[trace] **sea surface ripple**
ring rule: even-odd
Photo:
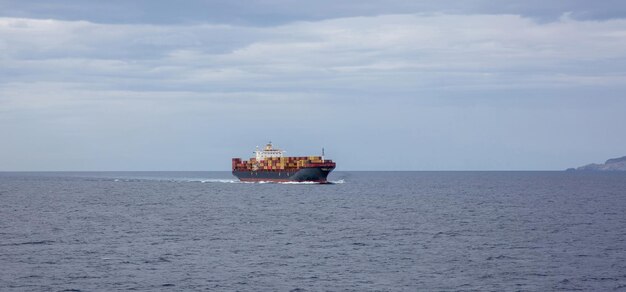
[[[0,291],[214,290],[219,291],[435,291],[439,290],[608,291],[626,291],[626,173],[530,172],[333,172],[331,185],[238,183],[228,172],[89,172],[11,173],[0,173]]]

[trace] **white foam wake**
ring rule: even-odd
[[[235,179],[213,178],[206,179],[202,178],[169,178],[171,179],[156,178],[152,179],[148,178],[137,179],[139,178],[129,179],[119,178],[113,180],[116,182],[129,182],[145,180],[154,180],[163,181],[178,182],[201,183],[223,183],[240,184],[238,183],[247,184],[274,184],[297,185],[309,185],[320,184],[317,182],[310,181],[298,182],[280,182],[266,181],[246,182]],[[334,181],[328,181],[329,184],[342,184],[346,182],[342,179]]]
[[[233,179],[205,179],[201,180],[198,180],[202,183],[241,183],[241,181]]]
[[[308,181],[298,182],[295,181],[291,182],[279,182],[279,184],[307,184],[305,185],[314,184],[319,184],[318,182]]]

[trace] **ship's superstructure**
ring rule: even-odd
[[[279,149],[274,149],[272,146],[271,142],[267,144],[263,150],[258,150],[258,146],[256,151],[254,151],[256,158],[257,161],[265,160],[267,158],[280,158],[284,157],[284,152],[286,152]]]
[[[331,160],[325,160],[323,152],[321,156],[312,156],[290,157],[283,156],[285,152],[279,149],[275,149],[270,142],[261,150],[254,151],[255,156],[246,161],[239,158],[232,158],[232,173],[242,181],[264,181],[281,182],[296,181],[300,182],[305,181],[309,181],[321,183],[326,183],[328,174],[335,168],[336,164]]]

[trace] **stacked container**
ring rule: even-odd
[[[232,158],[232,166],[233,170],[245,171],[268,170],[296,170],[304,167],[319,166],[325,164],[335,164],[330,160],[322,160],[322,156],[310,156],[306,157],[273,157],[258,161],[254,157],[247,161],[244,161],[240,158]]]

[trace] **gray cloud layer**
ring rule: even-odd
[[[125,11],[129,20],[141,11],[125,5],[45,6],[23,7],[11,5],[10,13],[26,17],[0,17],[0,133],[6,142],[0,146],[1,170],[107,169],[228,169],[230,156],[245,156],[253,146],[272,139],[295,155],[317,151],[323,144],[345,169],[557,169],[620,155],[626,140],[619,132],[626,120],[624,60],[626,53],[626,20],[598,12],[602,9],[571,0],[572,12],[549,21],[540,20],[541,13],[528,12],[531,16],[498,13],[507,9],[530,10],[530,6],[492,5],[480,0],[459,8],[436,9],[420,1],[411,9],[449,13],[388,14],[411,5],[398,2],[382,8],[365,1],[355,6],[335,6],[337,15],[320,7],[285,5],[278,1],[268,4],[284,8],[273,11],[290,17],[268,17],[273,25],[250,25],[262,21],[246,14],[264,15],[263,9],[240,8],[245,2],[228,2],[222,5],[197,3],[182,8],[182,15],[201,4],[245,21],[208,21],[190,14],[187,24],[152,12],[148,16],[161,20],[136,23],[122,19],[64,20],[81,18],[83,9]],[[58,19],[36,19],[44,15],[61,15]],[[563,7],[556,5],[543,11],[560,11]],[[489,14],[462,14],[479,10]]]
[[[101,23],[149,23],[153,24],[192,23],[214,23],[248,25],[274,25],[297,21],[316,21],[328,19],[362,16],[374,16],[390,14],[430,14],[434,13],[453,14],[509,14],[520,15],[538,20],[546,21],[558,19],[563,13],[570,13],[574,18],[584,20],[597,20],[623,18],[626,14],[626,5],[620,0],[589,1],[583,0],[557,0],[547,1],[537,0],[515,1],[485,0],[446,0],[430,1],[418,0],[414,1],[396,0],[381,1],[375,0],[354,0],[342,1],[330,0],[308,1],[284,0],[225,0],[221,1],[191,0],[178,4],[163,0],[140,0],[136,1],[114,0],[104,1],[88,0],[34,1],[5,1],[0,2],[0,14],[7,17],[46,18],[68,20],[85,20]]]

